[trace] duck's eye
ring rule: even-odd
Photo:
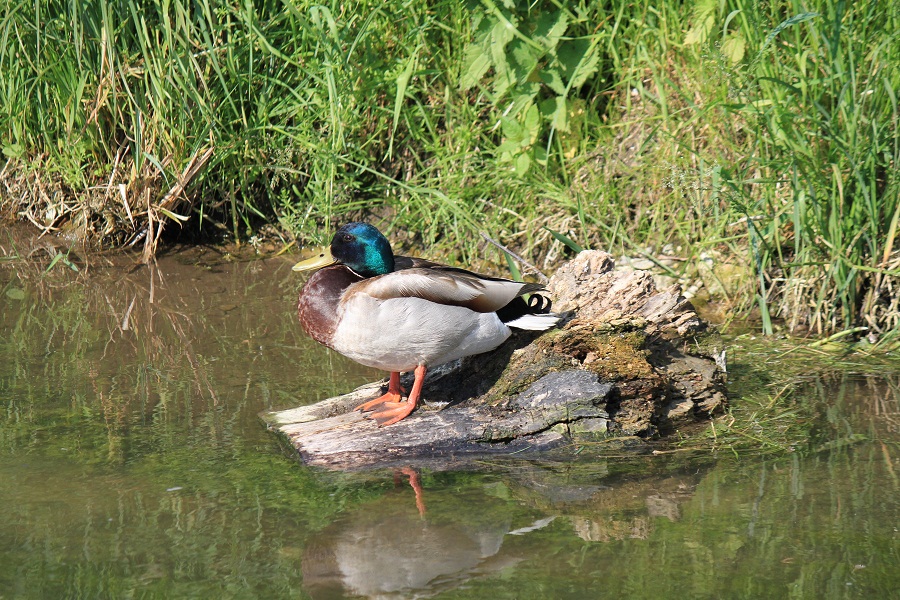
[[[354,239],[352,235],[350,234],[346,234],[345,232],[342,237],[343,241],[347,242],[351,242]]]

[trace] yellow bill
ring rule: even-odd
[[[296,263],[292,268],[293,271],[307,271],[321,268],[333,264],[338,261],[332,256],[329,247],[323,247],[311,258]]]

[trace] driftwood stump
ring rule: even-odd
[[[676,286],[662,292],[655,289],[651,275],[644,272],[617,272],[610,254],[586,250],[558,270],[547,287],[557,312],[566,314],[560,327],[537,336],[531,332],[518,332],[497,350],[436,368],[429,373],[423,393],[426,404],[400,423],[382,428],[351,408],[384,392],[380,382],[313,405],[261,415],[269,427],[285,435],[307,463],[336,469],[413,464],[446,469],[476,457],[548,450],[580,441],[627,437],[649,438],[711,415],[725,404],[724,353],[714,346],[715,339]],[[412,381],[402,382],[407,390]]]

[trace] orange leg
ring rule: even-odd
[[[353,410],[364,411],[372,410],[378,406],[386,402],[399,402],[401,399],[402,388],[400,386],[400,372],[390,372],[389,384],[387,393],[377,398],[359,405]]]
[[[413,388],[406,402],[392,401],[385,401],[375,408],[370,416],[378,422],[379,426],[385,426],[393,424],[401,420],[410,414],[415,408],[420,397],[427,368],[423,365],[418,365],[414,371],[415,377]]]

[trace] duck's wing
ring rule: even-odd
[[[410,266],[388,274],[364,280],[354,285],[359,291],[380,299],[403,298],[416,297],[440,304],[466,307],[477,312],[494,312],[504,307],[518,296],[543,289],[542,285],[487,277],[464,270],[432,263],[428,266]],[[419,265],[429,261],[420,261]]]
[[[412,257],[400,255],[394,255],[395,264],[394,269],[396,271],[414,268],[450,268],[448,266],[421,258],[417,257]]]

